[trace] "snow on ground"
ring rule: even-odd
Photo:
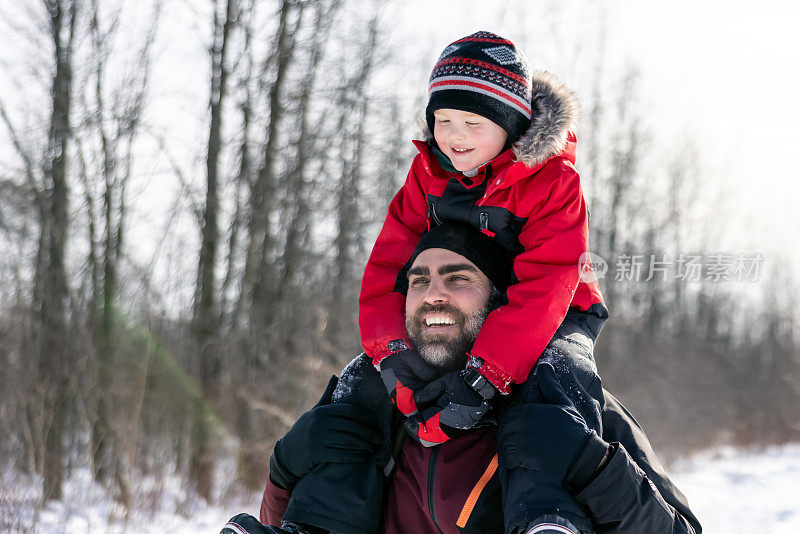
[[[65,498],[60,502],[51,504],[44,510],[35,511],[38,482],[35,478],[14,477],[6,470],[0,477],[0,531],[19,533],[27,532],[76,534],[189,532],[193,534],[216,534],[229,517],[241,511],[257,514],[260,498],[259,493],[243,494],[225,486],[219,491],[227,495],[226,503],[212,508],[185,496],[186,492],[179,482],[166,476],[139,482],[133,489],[137,496],[134,505],[138,511],[125,521],[123,511],[108,498],[104,490],[90,482],[89,470],[78,470],[65,486]],[[800,534],[800,444],[788,446],[757,451],[722,449],[703,453],[677,463],[671,471],[673,479],[686,495],[704,527],[704,534],[736,534],[741,533]],[[14,492],[13,498],[8,494],[10,487]]]
[[[800,444],[751,452],[731,449],[725,449],[699,454],[675,465],[671,471],[671,477],[679,488],[687,495],[692,509],[701,521],[704,534],[736,534],[741,533],[800,534]]]
[[[162,474],[132,483],[133,504],[130,516],[126,519],[124,508],[115,502],[102,487],[92,482],[90,470],[86,468],[77,470],[64,485],[64,498],[57,502],[51,502],[43,509],[37,509],[41,479],[37,477],[12,477],[7,471],[0,475],[0,533],[85,534],[161,534],[168,532],[199,534],[210,533],[217,534],[230,517],[242,511],[257,515],[262,492],[242,493],[230,485],[222,484],[217,493],[224,495],[224,505],[209,506],[186,490],[185,486],[174,476]],[[14,496],[8,494],[8,488],[14,488]]]

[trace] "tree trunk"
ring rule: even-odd
[[[275,180],[275,165],[278,158],[278,132],[284,112],[281,101],[294,44],[294,34],[300,21],[291,24],[290,15],[295,9],[296,2],[289,0],[283,0],[281,4],[276,41],[271,57],[267,61],[267,65],[275,64],[274,79],[271,83],[267,97],[269,117],[265,142],[263,147],[264,159],[259,169],[252,187],[249,206],[248,243],[246,249],[244,271],[242,278],[242,287],[238,304],[236,331],[246,340],[244,350],[251,355],[257,352],[252,334],[244,331],[251,325],[264,323],[263,318],[258,318],[255,303],[258,299],[269,300],[264,283],[269,283],[269,273],[264,273],[263,266],[268,263],[267,259],[271,246],[268,219],[274,204]],[[262,315],[267,312],[261,310]]]
[[[360,68],[344,89],[340,105],[343,111],[339,130],[344,130],[347,124],[351,125],[344,144],[347,153],[342,154],[343,165],[337,196],[336,212],[337,232],[333,242],[336,282],[332,284],[331,306],[325,334],[332,342],[336,358],[347,360],[352,343],[352,332],[357,329],[357,324],[352,324],[354,313],[343,313],[357,300],[358,276],[355,267],[360,249],[360,242],[363,232],[363,218],[358,217],[363,210],[359,210],[360,192],[360,182],[363,171],[362,165],[367,141],[364,125],[370,100],[366,93],[367,83],[375,60],[378,18],[376,12],[371,21]]]
[[[72,68],[71,61],[72,43],[77,15],[76,4],[63,0],[47,0],[46,5],[50,18],[50,33],[54,46],[55,71],[52,82],[52,112],[48,138],[45,177],[45,205],[42,238],[38,246],[45,249],[45,260],[39,265],[38,277],[42,287],[39,311],[39,323],[41,344],[38,357],[45,398],[44,412],[46,420],[43,459],[43,500],[61,499],[64,468],[63,432],[68,390],[69,351],[67,336],[67,317],[68,295],[64,261],[68,220],[67,200],[68,196],[67,169],[68,141],[70,137],[70,106],[72,94]]]
[[[217,257],[219,233],[218,226],[218,197],[219,157],[221,150],[222,110],[225,99],[228,70],[225,62],[230,34],[236,18],[236,0],[227,0],[224,19],[220,21],[215,4],[214,17],[214,41],[211,48],[210,123],[206,162],[207,176],[206,198],[204,211],[194,312],[193,331],[199,367],[199,388],[212,407],[218,402],[219,376],[219,357],[217,342],[219,318],[219,302],[215,270]],[[190,479],[199,495],[210,503],[212,499],[214,459],[215,455],[211,422],[201,404],[195,404],[194,425],[190,463]]]
[[[130,449],[139,427],[129,412],[120,409],[119,398],[133,395],[134,386],[126,382],[115,383],[114,376],[126,362],[119,360],[120,315],[116,304],[120,290],[119,265],[122,256],[127,214],[126,190],[131,176],[134,140],[140,127],[140,118],[148,88],[150,68],[150,52],[160,16],[159,4],[154,7],[148,30],[141,40],[141,48],[135,51],[136,67],[130,78],[117,83],[106,77],[113,42],[119,28],[120,8],[108,7],[113,16],[101,16],[99,0],[92,0],[88,14],[92,43],[90,62],[86,82],[93,80],[94,93],[83,111],[86,127],[75,133],[89,212],[91,282],[92,292],[90,321],[95,357],[93,368],[93,387],[90,393],[94,409],[91,431],[92,465],[95,479],[103,483],[113,482],[118,491],[116,498],[128,509],[131,498],[128,476],[130,468]],[[94,155],[93,165],[86,165],[85,160]],[[84,136],[91,149],[84,153]],[[95,203],[101,205],[102,213],[95,213]],[[96,184],[100,191],[94,191],[91,184]],[[99,169],[98,177],[93,169]]]

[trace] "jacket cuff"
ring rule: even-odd
[[[502,395],[509,395],[511,388],[512,380],[511,376],[489,362],[477,356],[469,354],[468,362],[468,366],[473,367],[491,383],[497,388]]]
[[[288,506],[290,496],[290,492],[280,487],[274,483],[271,477],[267,481],[265,490],[262,499],[260,514],[260,520],[262,524],[273,526],[281,526],[283,516]]]
[[[592,511],[591,516],[598,520],[603,520],[617,508],[628,494],[636,494],[636,490],[641,484],[644,478],[644,473],[634,464],[621,444],[613,443],[610,457],[605,466],[584,489],[575,495],[575,499]]]
[[[410,341],[404,338],[397,338],[399,339],[383,340],[364,347],[366,353],[372,360],[373,365],[377,365],[384,359],[390,355],[408,349],[411,345]]]
[[[615,451],[608,443],[603,440],[593,431],[591,431],[586,442],[581,451],[570,468],[565,479],[565,484],[571,495],[581,492],[587,486],[600,474],[612,455]]]
[[[291,491],[299,479],[300,478],[285,467],[278,457],[280,453],[281,441],[280,439],[275,445],[272,456],[271,456],[269,461],[270,473],[269,477],[272,482],[279,487],[285,490]]]

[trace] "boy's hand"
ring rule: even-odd
[[[438,376],[436,369],[428,364],[414,349],[406,348],[386,357],[376,365],[379,371],[384,384],[393,402],[404,415],[409,416],[418,412],[414,397],[415,392],[419,391]]]
[[[432,446],[440,444],[474,427],[490,409],[490,401],[496,393],[495,387],[471,366],[463,370],[452,372],[432,382],[414,395],[415,403],[423,409],[416,415],[407,420],[406,429],[425,446]]]

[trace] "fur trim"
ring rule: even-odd
[[[546,71],[533,71],[532,76],[532,99],[533,121],[530,127],[513,147],[515,158],[530,167],[534,167],[561,153],[566,145],[568,133],[576,129],[580,114],[580,105],[574,92],[567,88],[552,74]],[[431,141],[433,137],[423,116],[417,120],[423,141]]]
[[[565,87],[553,74],[545,71],[534,71],[532,78],[532,98],[533,120],[532,125],[513,147],[516,158],[527,165],[533,167],[562,152],[566,144],[568,133],[576,129],[580,113],[580,107],[574,92]]]

